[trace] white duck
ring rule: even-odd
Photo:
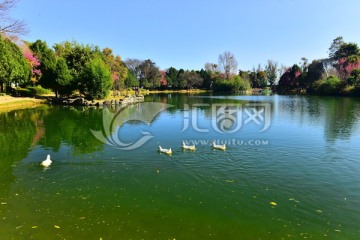
[[[171,148],[167,149],[165,149],[160,146],[159,145],[159,150],[161,153],[170,154],[168,155],[172,154],[172,152]]]
[[[182,143],[182,148],[185,150],[196,150],[196,149],[195,145],[186,145],[183,141]]]
[[[42,161],[40,165],[44,167],[49,167],[51,165],[52,161],[50,158],[50,154],[49,156],[48,154],[46,160]]]
[[[212,141],[211,143],[213,148],[215,149],[226,150],[226,145],[225,144],[221,145],[216,144],[215,141]]]

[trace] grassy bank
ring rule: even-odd
[[[44,99],[39,99],[24,97],[18,97],[4,96],[0,96],[0,112],[6,112],[17,109],[22,109],[29,108],[40,105],[41,104],[43,104],[47,101]]]

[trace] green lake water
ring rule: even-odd
[[[0,239],[177,239],[360,239],[360,99],[350,98],[299,96],[222,96],[166,94],[146,96],[146,103],[133,105],[123,109],[78,108],[55,106],[43,106],[31,109],[0,113]],[[227,144],[226,151],[211,149],[210,140]],[[196,144],[197,151],[182,151],[181,146],[182,141]],[[53,164],[47,169],[41,168],[40,163],[48,153],[51,157]],[[173,154],[169,156],[158,152],[159,145],[165,148],[172,148]]]

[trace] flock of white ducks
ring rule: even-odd
[[[52,160],[50,159],[50,155],[48,154],[46,159],[41,162],[40,165],[44,167],[44,168],[48,168],[52,164]],[[212,148],[221,150],[225,150],[226,149],[226,145],[225,144],[221,145],[217,144],[213,141],[210,143],[212,144]],[[186,150],[190,150],[195,151],[196,149],[195,145],[186,145],[185,142],[182,142],[182,149]],[[163,148],[160,146],[159,147],[159,152],[171,155],[172,154],[172,150],[171,148],[167,149]]]
[[[213,141],[211,142],[212,148],[222,150],[226,150],[226,144],[216,144],[215,141]],[[194,145],[188,145],[184,142],[182,142],[182,149],[185,150],[192,150],[192,151],[196,150],[196,146]],[[172,150],[170,147],[169,149],[163,148],[160,145],[159,148],[159,152],[171,155],[172,154]]]

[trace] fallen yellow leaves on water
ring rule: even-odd
[[[81,217],[78,219],[83,220],[87,217]]]
[[[230,183],[234,183],[236,181],[234,180],[226,180],[226,182]]]
[[[318,210],[320,209],[316,210],[316,212],[321,213],[322,213],[322,210]]]
[[[277,206],[277,203],[275,202],[270,202],[270,205],[275,206]]]
[[[56,225],[55,224],[54,228],[60,229],[60,226]]]
[[[32,226],[32,229],[34,229],[38,228],[38,226]]]

